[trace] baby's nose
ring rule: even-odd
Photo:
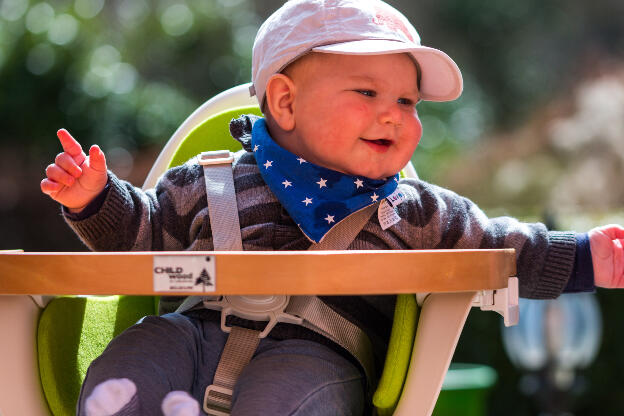
[[[402,113],[400,109],[397,104],[389,105],[383,108],[379,113],[378,119],[381,124],[385,124],[400,125],[402,124]]]

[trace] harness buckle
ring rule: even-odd
[[[252,296],[221,296],[216,300],[203,300],[204,308],[221,311],[221,329],[227,333],[231,332],[231,327],[226,325],[226,320],[227,316],[232,315],[245,319],[256,321],[267,321],[267,324],[259,335],[259,339],[266,337],[278,322],[302,325],[303,318],[285,312],[291,297],[287,295],[256,295]]]
[[[217,151],[210,151],[202,152],[199,156],[199,164],[203,166],[207,165],[226,164],[231,164],[234,159],[234,155],[231,151],[219,150]]]
[[[233,391],[231,389],[213,384],[206,388],[204,398],[203,409],[208,415],[215,416],[229,416],[230,412],[232,395]]]

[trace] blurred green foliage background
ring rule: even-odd
[[[464,74],[464,95],[453,103],[419,103],[425,133],[413,159],[421,176],[470,197],[491,215],[512,214],[528,220],[548,221],[553,227],[583,230],[607,222],[624,222],[624,58],[624,3],[619,0],[527,0],[523,1],[447,0],[390,1],[415,24],[425,45],[442,49],[455,59]],[[22,248],[31,251],[86,250],[63,222],[58,205],[38,191],[45,168],[60,150],[55,131],[65,126],[86,146],[97,142],[107,154],[111,170],[139,187],[162,145],[185,118],[205,100],[220,91],[250,80],[251,47],[258,25],[282,2],[274,0],[47,0],[0,0],[0,249]],[[605,320],[604,342],[597,362],[584,372],[586,385],[574,403],[575,415],[624,414],[624,400],[618,396],[624,368],[621,308],[624,293],[598,291]],[[499,319],[495,314],[472,312],[455,359],[490,364],[499,371],[499,381],[490,399],[490,414],[524,415],[540,413],[518,390],[519,372],[512,367],[500,346]]]

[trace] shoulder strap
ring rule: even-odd
[[[232,171],[233,153],[226,151],[202,152],[198,157],[199,164],[203,166],[210,224],[212,232],[214,251],[243,251],[240,230],[240,226]]]
[[[203,166],[209,217],[212,233],[214,251],[242,251],[242,242],[240,232],[240,226],[232,171],[233,153],[227,150],[203,152],[197,156],[199,164]],[[181,313],[189,310],[201,303],[204,297],[200,296],[190,296],[185,298],[174,312]]]

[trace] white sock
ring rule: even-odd
[[[109,379],[97,385],[85,402],[85,408],[87,416],[109,416],[114,414],[123,408],[127,404],[128,404],[137,391],[135,384],[130,380],[126,378],[120,379]]]
[[[161,405],[161,408],[165,416],[200,416],[200,407],[198,402],[186,392],[182,391],[172,391],[166,395]]]

